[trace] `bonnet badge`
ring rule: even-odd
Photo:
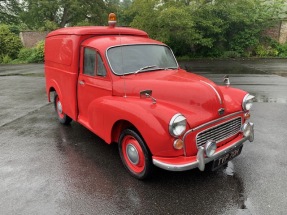
[[[219,115],[223,115],[225,111],[225,109],[224,108],[220,108],[218,111]]]

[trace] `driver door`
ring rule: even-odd
[[[95,105],[98,98],[112,94],[112,86],[110,78],[108,76],[104,63],[100,54],[96,49],[88,47],[81,47],[81,64],[79,76],[78,81],[78,119],[79,122],[85,125],[89,128],[91,128],[90,122],[92,121],[98,124],[102,124],[104,122],[95,122],[96,119],[91,119],[92,113],[95,108],[91,105],[93,101],[95,101],[93,105]]]

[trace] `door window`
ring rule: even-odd
[[[100,55],[96,50],[89,48],[84,48],[84,61],[83,74],[85,74],[91,76],[98,76],[105,77],[106,75],[106,69],[105,69],[103,61]]]

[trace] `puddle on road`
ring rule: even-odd
[[[207,62],[209,61],[203,62],[195,62],[191,61],[193,62],[180,62],[180,66],[187,71],[196,73],[223,74],[268,74],[265,71],[246,66],[239,63],[235,61],[213,61]]]
[[[229,74],[273,74],[278,75],[283,77],[287,77],[287,70],[286,65],[287,59],[199,59],[195,59],[191,61],[183,61],[179,62],[180,65],[184,70],[202,73],[208,72],[206,73],[220,74],[218,73]]]
[[[0,77],[15,76],[20,76],[35,77],[44,77],[44,73],[7,73],[3,74],[0,74]]]
[[[279,71],[275,72],[273,72],[271,73],[279,76],[286,77],[287,77],[287,73],[283,71]]]
[[[272,103],[287,104],[287,98],[282,98],[278,97],[278,98],[266,96],[267,95],[259,95],[255,93],[251,94],[255,96],[254,101],[254,102],[263,103]]]
[[[285,83],[282,77],[280,81],[273,76],[271,76],[265,73],[265,75],[256,76],[248,77],[245,73],[240,76],[231,76],[231,86],[235,88],[239,88],[244,90],[255,96],[254,102],[263,103],[270,103],[287,104],[287,93],[286,95],[287,87],[287,78]],[[197,73],[198,74],[206,77],[214,82],[218,85],[223,86],[223,75],[219,77],[218,75],[209,73],[205,74]],[[270,83],[269,80],[274,81]]]
[[[236,181],[238,194],[238,215],[241,214],[251,214],[249,208],[250,204],[251,203],[247,204],[247,200],[248,198],[246,197],[244,184],[241,178],[237,175],[236,174],[235,167],[232,161],[229,161],[226,166],[222,171],[223,171],[223,174],[227,175],[227,176],[232,178]]]

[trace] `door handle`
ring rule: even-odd
[[[84,85],[86,83],[84,81],[80,80],[79,83],[80,85]]]

